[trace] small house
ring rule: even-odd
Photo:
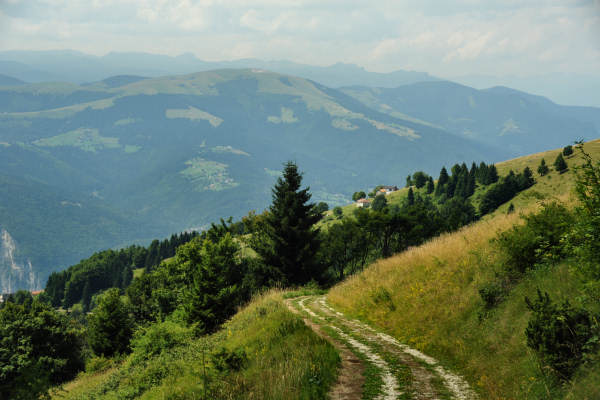
[[[368,208],[370,205],[371,200],[364,198],[357,200],[355,204],[356,204],[356,207],[363,208]]]
[[[397,186],[381,186],[377,193],[378,194],[382,194],[386,195],[399,190]]]

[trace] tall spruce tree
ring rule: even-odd
[[[568,168],[567,164],[564,159],[562,154],[559,154],[556,159],[554,163],[555,170],[560,173],[561,173],[567,170]]]
[[[546,175],[549,171],[549,169],[547,165],[546,164],[544,159],[542,159],[539,166],[538,167],[537,171],[540,176],[542,176]]]
[[[307,283],[313,279],[318,279],[320,275],[316,254],[319,248],[318,230],[312,227],[323,217],[314,211],[314,205],[309,203],[311,196],[309,188],[301,189],[302,174],[298,172],[298,168],[296,164],[290,161],[285,164],[283,173],[272,190],[272,203],[262,225],[258,240],[253,240],[252,246],[266,264],[278,270],[284,278],[286,284],[294,285]]]
[[[434,187],[435,189],[433,178],[430,176],[429,176],[426,187],[426,190],[427,194],[430,194],[434,192]]]

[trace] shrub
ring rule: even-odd
[[[507,288],[500,282],[496,281],[492,281],[483,285],[479,290],[480,297],[481,297],[484,303],[484,307],[487,309],[491,309],[503,301],[507,294]]]
[[[573,149],[572,145],[567,145],[569,146],[564,147],[562,153],[564,156],[568,156],[573,154]]]
[[[554,305],[547,293],[543,294],[538,290],[537,299],[533,302],[525,298],[528,307],[533,314],[525,331],[528,346],[535,350],[544,365],[550,367],[557,376],[564,380],[568,380],[583,361],[586,354],[594,351],[597,347],[599,329],[589,311],[571,306],[567,300],[560,306]]]
[[[570,212],[561,204],[554,202],[552,203],[544,204],[540,213],[524,216],[525,224],[521,226],[516,226],[509,230],[500,234],[496,240],[496,242],[505,256],[505,267],[507,271],[522,273],[534,267],[534,265],[543,261],[557,260],[566,256],[566,250],[562,240],[570,229],[573,223],[574,219]]]
[[[213,364],[216,370],[222,373],[226,373],[232,371],[239,371],[247,366],[248,358],[246,352],[242,349],[233,350],[229,350],[223,347],[213,354],[212,358]]]
[[[133,358],[137,361],[147,359],[164,351],[185,343],[186,340],[192,336],[190,329],[170,321],[156,323],[149,326],[150,327],[140,329],[132,340]]]

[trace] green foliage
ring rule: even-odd
[[[435,188],[434,182],[432,177],[430,176],[428,179],[426,187],[426,192],[427,194],[431,194],[434,192]]]
[[[246,353],[243,349],[229,350],[224,347],[222,347],[214,353],[213,352],[212,358],[213,364],[216,370],[221,373],[237,372],[244,368],[248,362],[248,357]]]
[[[562,155],[567,156],[569,156],[573,154],[573,149],[572,145],[568,145],[563,148]]]
[[[565,160],[564,159],[562,154],[558,154],[558,155],[554,162],[554,167],[557,172],[561,173],[565,172],[568,168],[568,166]]]
[[[234,314],[237,307],[246,298],[242,284],[242,279],[246,271],[246,266],[239,256],[240,246],[232,240],[232,236],[228,233],[216,243],[206,239],[204,241],[194,240],[178,249],[176,261],[183,269],[189,273],[189,284],[184,293],[183,305],[185,310],[187,321],[195,325],[198,332],[212,332],[229,317]]]
[[[89,373],[96,373],[104,371],[114,366],[115,364],[115,359],[111,358],[107,358],[102,356],[94,356],[86,360],[85,367],[85,371]]]
[[[364,191],[357,191],[356,193],[355,191],[352,197],[352,200],[355,201],[359,200],[360,199],[368,197]]]
[[[504,177],[498,182],[493,185],[486,191],[481,200],[479,211],[482,216],[494,210],[502,204],[513,198],[517,193],[530,187],[535,183],[531,170],[527,166],[523,171],[523,172],[517,175],[511,170],[508,175]]]
[[[129,315],[127,307],[121,298],[117,288],[113,288],[106,291],[101,297],[98,305],[88,319],[88,341],[95,354],[109,357],[115,354],[120,354],[128,352],[132,332],[133,322]]]
[[[567,253],[566,247],[563,239],[571,227],[574,221],[573,215],[561,204],[554,202],[544,204],[540,212],[531,214],[523,217],[525,224],[515,226],[499,235],[496,242],[505,257],[504,265],[506,270],[511,273],[520,274],[535,267],[539,263],[545,261],[554,261],[562,259]]]
[[[372,202],[371,207],[374,211],[382,211],[387,205],[387,200],[384,194],[380,195],[377,195]],[[411,189],[409,189],[409,193],[411,193]]]
[[[489,310],[493,308],[497,305],[504,300],[504,299],[508,294],[508,289],[506,285],[502,282],[498,280],[494,280],[485,284],[480,287],[478,291],[480,296],[484,303],[484,307]]]
[[[164,322],[155,323],[143,328],[139,329],[131,341],[132,355],[132,359],[137,362],[148,359],[157,355],[164,351],[167,351],[176,346],[184,344],[188,339],[192,337],[192,331],[189,329],[175,322],[169,321],[162,321]]]
[[[320,267],[315,257],[320,245],[318,231],[312,227],[320,220],[322,216],[314,212],[314,207],[309,201],[311,197],[309,188],[301,189],[302,176],[298,171],[296,164],[290,161],[285,164],[283,176],[279,178],[272,191],[272,203],[266,216],[260,232],[252,243],[252,247],[262,258],[265,263],[279,271],[286,284],[297,285],[305,284],[321,274]]]
[[[549,168],[546,164],[545,160],[543,158],[540,162],[540,164],[538,167],[537,171],[540,176],[544,176],[549,172]]]
[[[573,253],[577,256],[579,263],[579,269],[590,279],[596,281],[600,281],[600,162],[594,162],[589,154],[585,152],[581,144],[576,147],[581,153],[583,157],[583,164],[574,168],[576,176],[575,190],[581,205],[577,210],[577,221],[569,238],[569,242],[573,249]],[[593,282],[589,283],[593,286]]]
[[[35,301],[22,304],[8,303],[0,310],[0,391],[2,399],[30,399],[45,395],[50,387],[73,378],[84,367],[82,330],[65,316],[52,309],[48,305]]]
[[[425,186],[429,179],[429,175],[428,175],[422,171],[418,171],[412,174],[412,181],[416,187],[418,189],[422,188]]]
[[[48,279],[45,290],[55,308],[61,306],[68,308],[81,301],[85,311],[89,310],[92,297],[96,294],[111,287],[124,288],[128,287],[133,278],[133,269],[143,268],[148,271],[154,268],[163,260],[175,256],[175,249],[180,245],[187,242],[198,234],[194,232],[185,232],[178,235],[173,235],[168,239],[162,241],[154,240],[148,248],[135,245],[117,251],[109,250],[98,252],[63,271],[56,273],[52,273]]]
[[[439,211],[441,218],[445,223],[445,230],[449,231],[453,231],[461,227],[477,220],[477,217],[475,209],[469,200],[461,197],[455,197],[442,204]]]
[[[341,218],[343,214],[343,211],[341,207],[340,206],[336,206],[333,210],[333,213],[337,218]]]
[[[315,211],[318,213],[322,214],[330,209],[327,203],[323,202],[319,202],[315,207]]]
[[[525,299],[528,307],[533,313],[525,331],[528,346],[536,351],[544,366],[548,366],[562,379],[569,379],[583,361],[586,354],[594,352],[600,342],[600,332],[597,321],[586,309],[572,307],[567,300],[560,307],[553,303],[547,293],[543,294],[538,289],[537,298],[532,302],[527,298]]]

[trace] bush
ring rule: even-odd
[[[562,153],[564,156],[568,156],[573,154],[573,149],[572,145],[567,145],[569,146],[564,147]]]
[[[191,330],[174,322],[168,321],[153,324],[146,328],[143,328],[136,332],[136,334],[131,343],[133,352],[133,358],[137,361],[147,359],[164,351],[185,343],[187,339],[192,336]]]
[[[562,205],[558,203],[544,204],[540,213],[524,216],[525,224],[521,226],[516,226],[509,230],[500,234],[496,241],[505,257],[505,267],[508,272],[522,273],[539,263],[545,261],[559,260],[567,255],[563,240],[575,220],[570,212]]]
[[[489,310],[493,308],[501,302],[503,301],[507,294],[508,290],[501,282],[496,281],[492,281],[483,285],[479,290],[480,297],[481,297],[484,303],[484,307]]]
[[[243,349],[230,350],[223,347],[213,354],[212,358],[213,364],[216,370],[222,373],[226,373],[232,371],[239,371],[244,368],[247,364],[248,360],[246,353]]]
[[[567,300],[560,306],[556,306],[545,292],[544,296],[538,289],[537,299],[533,302],[525,298],[528,308],[534,313],[525,331],[528,346],[535,350],[544,365],[550,367],[557,376],[564,380],[568,380],[583,361],[586,354],[591,353],[597,348],[599,331],[598,326],[593,317],[587,310],[572,307]]]

